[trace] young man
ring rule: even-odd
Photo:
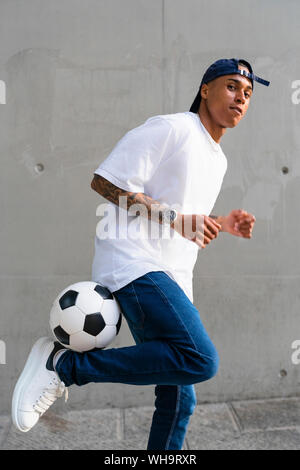
[[[241,209],[233,210],[226,216],[210,216],[227,168],[227,161],[219,143],[227,128],[234,128],[246,113],[253,90],[253,81],[270,84],[253,74],[251,66],[247,61],[235,59],[221,59],[210,66],[203,77],[199,91],[189,112],[152,117],[142,125],[127,133],[95,172],[91,187],[109,201],[109,208],[115,210],[116,236],[110,236],[102,229],[97,230],[92,278],[112,291],[119,303],[136,343],[134,346],[78,353],[65,349],[48,338],[42,338],[35,343],[14,391],[12,409],[13,421],[18,429],[25,432],[32,428],[47,409],[72,384],[83,385],[89,382],[115,382],[136,385],[155,385],[155,408],[147,449],[181,449],[190,417],[196,405],[195,384],[212,378],[218,369],[218,354],[201,321],[197,310],[193,304],[192,282],[193,272],[199,249],[204,248],[218,237],[220,230],[244,238],[251,238],[255,217]]]

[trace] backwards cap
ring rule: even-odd
[[[221,76],[235,74],[239,74],[245,76],[250,79],[253,88],[253,80],[266,86],[269,86],[270,82],[259,77],[253,74],[253,71],[251,66],[248,62],[243,59],[231,58],[233,59],[222,59],[218,60],[211,65],[206,71],[202,79],[198,93],[190,109],[191,112],[197,113],[200,105],[201,99],[201,89],[202,85],[207,83]],[[239,64],[247,67],[249,71],[239,69]]]

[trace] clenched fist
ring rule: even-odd
[[[227,232],[233,235],[245,238],[252,238],[252,232],[255,221],[256,221],[255,216],[242,209],[237,210],[232,210],[227,216],[222,219],[222,231]]]

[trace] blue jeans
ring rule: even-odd
[[[193,384],[207,380],[215,376],[218,366],[218,354],[202,324],[198,311],[179,286],[163,270],[145,274],[114,293],[119,303],[137,345],[126,347],[94,350],[90,352],[80,353],[68,350],[59,358],[56,369],[61,380],[68,386],[73,384],[82,385],[91,382],[106,382],[139,385],[155,385],[155,407],[147,450],[181,450],[190,417],[196,405],[196,396]]]

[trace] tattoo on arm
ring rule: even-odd
[[[162,212],[167,206],[156,200],[148,196],[143,193],[137,193],[124,190],[116,186],[101,176],[94,173],[94,178],[91,184],[92,189],[93,189],[106,199],[111,202],[118,206],[120,202],[119,199],[121,196],[126,197],[127,205],[127,211],[134,204],[142,204],[146,207],[147,211],[148,219],[153,219],[158,222],[162,224]]]

